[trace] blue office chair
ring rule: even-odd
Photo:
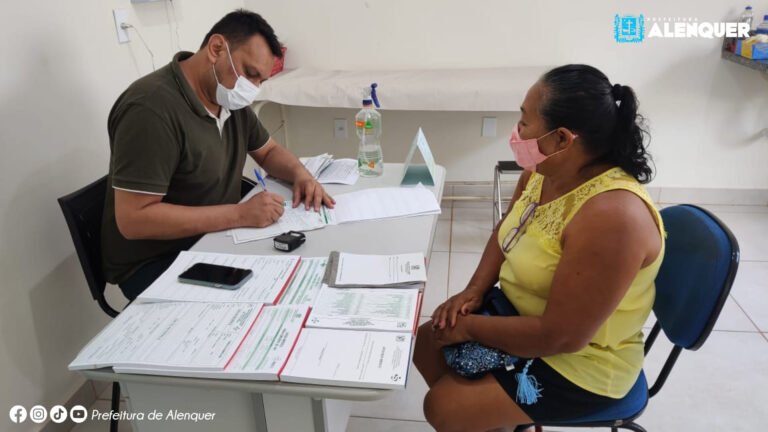
[[[650,397],[658,393],[666,381],[682,349],[696,350],[702,346],[711,332],[731,289],[738,268],[740,253],[737,240],[725,224],[707,210],[691,205],[679,205],[663,209],[661,213],[668,236],[666,242],[666,253],[656,281],[656,298],[653,310],[658,320],[645,341],[645,355],[650,350],[661,329],[674,346],[653,386],[649,389],[645,375],[642,371],[633,387],[625,397],[602,411],[586,417],[556,423],[550,422],[537,426],[583,427],[610,427],[613,432],[623,429],[641,432],[646,430],[634,421],[643,413]]]

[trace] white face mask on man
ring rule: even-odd
[[[215,67],[212,66],[215,78],[217,83],[216,96],[217,103],[221,106],[231,111],[241,109],[252,104],[260,93],[261,89],[243,76],[238,75],[233,63],[229,46],[225,43],[230,63],[237,79],[233,88],[229,89],[225,87],[220,83],[216,74]]]

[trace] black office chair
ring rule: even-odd
[[[98,180],[72,193],[58,199],[72,238],[82,269],[92,297],[106,314],[113,318],[120,313],[108,303],[105,297],[106,282],[101,263],[101,229],[107,184],[107,175]],[[113,382],[111,408],[113,412],[119,412],[120,387],[118,382]],[[256,183],[244,176],[241,181],[241,197],[253,189]],[[118,425],[117,419],[110,422],[110,432],[116,432]]]
[[[84,275],[92,296],[106,314],[113,318],[117,316],[119,312],[109,305],[104,295],[106,283],[101,264],[101,224],[106,193],[107,177],[106,176],[70,194],[58,199],[60,205],[69,229]]]
[[[58,199],[72,238],[82,269],[92,297],[106,314],[114,318],[120,313],[109,305],[105,297],[106,282],[101,264],[101,228],[107,185],[107,177],[105,176],[98,180],[70,194]],[[118,382],[113,382],[111,408],[113,412],[119,412],[120,387]],[[110,432],[117,432],[118,422],[115,418],[110,423]]]
[[[257,185],[256,181],[253,180],[243,176],[241,179],[241,193],[240,195],[242,199],[245,195],[246,195]]]
[[[76,251],[92,297],[107,315],[114,318],[119,312],[109,305],[104,295],[106,283],[101,264],[101,224],[106,193],[107,177],[106,176],[70,194],[58,199],[75,246]],[[254,188],[256,184],[253,180],[243,177],[241,181],[241,198]]]

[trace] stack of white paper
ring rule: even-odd
[[[373,188],[342,194],[335,196],[336,203],[334,208],[335,218],[339,224],[367,220],[373,220],[412,216],[440,214],[441,210],[434,194],[423,186],[408,188]]]
[[[335,287],[405,287],[425,284],[427,277],[425,257],[422,252],[414,253],[387,255],[366,255],[346,253],[341,252],[335,270],[336,275],[335,280],[330,281],[329,285]]]
[[[132,304],[122,312],[82,349],[69,366],[70,370],[88,369],[112,366],[144,368],[161,368],[165,370],[186,373],[191,370],[202,371],[222,370],[234,355],[243,339],[251,328],[262,308],[262,304],[237,303],[217,304],[195,303],[158,303],[154,304]]]
[[[326,153],[314,157],[300,159],[307,170],[322,184],[329,184],[333,183],[349,185],[355,184],[359,178],[359,174],[356,160],[352,159],[344,159],[334,160],[332,155]]]
[[[273,304],[277,303],[282,293],[286,288],[293,274],[299,265],[300,257],[291,255],[279,256],[259,256],[183,251],[164,273],[142,293],[138,296],[138,300],[145,302],[168,301],[221,302],[240,302]],[[200,262],[251,269],[254,275],[240,288],[236,290],[219,289],[182,283],[178,282],[178,276],[194,264]]]
[[[375,332],[305,328],[302,332],[296,347],[280,375],[280,380],[286,382],[370,388],[401,389],[405,387],[408,372],[412,337],[409,333]]]
[[[323,153],[323,154],[311,157],[300,158],[300,160],[309,173],[314,177],[317,178],[322,171],[333,163],[333,156],[327,153]]]
[[[368,220],[373,220],[403,217],[440,214],[441,209],[433,193],[421,185],[413,188],[376,188],[347,193],[335,196],[336,203],[333,210],[322,205],[320,212],[316,212],[312,209],[306,210],[303,204],[293,209],[291,201],[285,201],[285,212],[276,223],[264,228],[237,228],[229,231],[235,244],[271,238],[288,231],[307,231],[322,228],[326,226]],[[248,199],[250,195],[243,199]]]
[[[359,330],[368,330],[402,332],[415,332],[417,325],[422,296],[418,289],[349,288],[331,288],[324,286],[319,293],[307,322],[307,327]]]
[[[183,376],[191,376],[205,378],[239,379],[262,380],[277,380],[280,372],[284,367],[297,341],[309,311],[308,306],[270,306],[264,308],[252,328],[240,343],[239,348],[223,368],[212,370],[190,368],[181,371],[157,367],[119,366],[114,368],[117,373],[132,373],[156,375]]]

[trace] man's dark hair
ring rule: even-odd
[[[259,14],[243,9],[238,9],[225,16],[215,24],[205,37],[201,45],[201,49],[206,46],[211,36],[215,34],[219,34],[225,37],[230,46],[230,49],[234,49],[255,35],[259,34],[263,36],[267,43],[272,54],[278,58],[282,58],[281,45],[277,38],[272,27]]]

